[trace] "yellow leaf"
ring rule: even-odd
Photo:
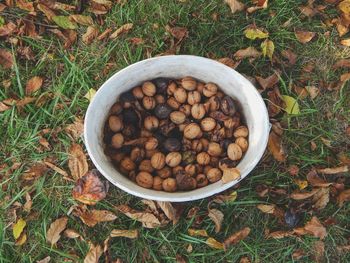
[[[224,249],[224,247],[223,243],[218,242],[218,241],[211,237],[209,237],[206,241],[206,243],[209,247],[217,249],[222,249],[220,250]]]
[[[208,235],[205,229],[194,229],[190,228],[189,230],[188,228],[188,232],[190,236],[200,236],[207,237]]]
[[[308,182],[305,180],[301,180],[297,179],[294,181],[298,186],[300,190],[301,190],[305,189],[308,185]]]
[[[133,239],[138,237],[138,231],[137,229],[133,230],[125,230],[113,229],[111,232],[110,236],[113,237],[126,237],[132,239]]]
[[[262,52],[263,56],[268,56],[272,61],[272,57],[274,52],[275,46],[273,42],[273,41],[266,39],[261,45]]]
[[[345,14],[350,14],[350,0],[345,0],[341,2],[340,2],[338,6],[339,9]]]
[[[346,38],[348,39],[344,39],[340,41],[341,45],[349,47],[350,45],[350,38]]]
[[[248,39],[250,39],[254,40],[258,38],[259,39],[263,39],[268,37],[269,35],[269,34],[264,32],[259,29],[255,28],[249,28],[244,31],[245,35]]]
[[[282,97],[284,101],[286,106],[285,110],[288,114],[295,115],[299,114],[300,112],[299,106],[297,101],[292,97],[286,95],[282,95]]]
[[[18,239],[23,231],[23,229],[24,229],[26,225],[26,221],[24,221],[21,217],[21,220],[20,218],[14,226],[13,229],[13,235],[15,239]]]
[[[26,242],[27,238],[27,237],[26,233],[24,233],[16,240],[15,244],[16,246],[20,246],[24,244]]]
[[[96,93],[96,90],[92,88],[90,88],[88,92],[83,96],[90,101],[90,103]]]

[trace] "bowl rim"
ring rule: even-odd
[[[96,168],[107,180],[120,189],[134,196],[151,200],[177,202],[184,202],[197,200],[212,196],[228,189],[239,183],[242,180],[254,169],[262,157],[267,146],[271,126],[269,119],[267,108],[261,95],[255,87],[245,76],[233,69],[213,59],[192,55],[165,55],[167,56],[154,57],[139,61],[128,66],[116,72],[107,79],[100,87],[91,101],[86,111],[86,114],[84,120],[84,136],[83,138],[88,154]],[[151,189],[146,189],[156,194],[156,197],[146,193],[141,193],[133,190],[125,186],[114,179],[107,173],[96,159],[89,143],[88,136],[89,131],[88,126],[91,113],[94,107],[94,98],[101,95],[103,89],[109,85],[106,85],[119,75],[149,61],[166,59],[172,57],[177,57],[191,59],[199,59],[206,60],[220,67],[224,67],[234,72],[243,78],[249,83],[246,88],[250,88],[257,98],[257,99],[263,106],[264,111],[262,113],[265,120],[263,122],[266,127],[266,131],[264,131],[265,137],[260,143],[259,151],[257,151],[255,158],[251,161],[246,169],[245,176],[241,176],[241,178],[225,184],[223,184],[211,191],[205,191],[199,194],[186,196],[176,196],[177,193],[185,193],[183,192],[174,192],[172,193],[163,191],[159,191]],[[158,196],[159,192],[166,196]],[[116,170],[119,175],[123,176],[120,172]],[[193,191],[184,191],[190,193]],[[204,187],[198,189],[206,188]]]

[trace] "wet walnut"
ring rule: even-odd
[[[205,108],[203,104],[194,104],[191,109],[191,114],[193,118],[198,120],[203,118],[205,116],[206,112]]]
[[[148,81],[144,82],[142,86],[142,90],[143,94],[145,94],[147,96],[151,97],[155,95],[156,91],[156,86],[151,82]]]
[[[159,120],[154,116],[149,116],[145,118],[144,122],[144,126],[147,130],[152,131],[157,129],[159,125]]]
[[[176,175],[176,181],[177,185],[180,190],[192,190],[196,188],[197,186],[197,182],[195,178],[191,177],[184,172],[181,172]]]
[[[174,93],[174,97],[176,100],[178,102],[182,104],[186,102],[187,98],[187,93],[185,89],[180,87],[181,88],[177,88]]]
[[[169,152],[171,153],[167,154],[165,161],[168,166],[170,167],[174,167],[180,164],[180,163],[182,159],[182,157],[180,153],[178,152]]]
[[[111,143],[112,147],[116,148],[117,149],[121,148],[123,146],[124,140],[124,136],[120,133],[118,133],[114,135],[113,136],[111,140]]]
[[[172,173],[172,171],[170,167],[166,166],[165,167],[159,170],[156,171],[158,172],[156,172],[158,176],[164,179],[167,178],[171,177]]]
[[[177,124],[181,124],[186,120],[186,116],[183,112],[179,111],[173,111],[170,115],[170,119],[173,123]]]
[[[150,173],[141,171],[143,172],[139,172],[136,177],[136,183],[141,186],[145,188],[152,188],[153,186],[153,177]]]
[[[216,126],[216,122],[215,119],[214,119],[210,117],[207,117],[201,120],[201,127],[203,131],[208,132],[212,131]]]
[[[164,179],[158,176],[154,176],[156,177],[153,177],[153,184],[152,188],[155,190],[159,190],[157,191],[163,190],[163,186],[162,186]]]
[[[155,153],[151,158],[151,163],[152,167],[156,169],[157,170],[158,170],[162,169],[165,165],[165,155],[163,153],[159,152]]]
[[[182,87],[187,90],[190,91],[191,91],[195,90],[197,86],[197,82],[194,78],[190,77],[184,77],[181,82]]]
[[[183,133],[185,138],[191,139],[195,139],[196,138],[200,135],[201,131],[201,130],[198,124],[194,123],[190,123],[184,128],[184,132]]]
[[[112,115],[113,116],[110,116],[108,120],[109,126],[110,130],[114,132],[119,132],[123,127],[123,123],[120,117]]]
[[[218,181],[222,178],[222,173],[220,169],[216,168],[210,168],[212,169],[208,170],[207,175],[206,173],[207,179],[210,181],[208,182],[214,183]]]
[[[176,179],[172,178],[168,178],[163,181],[162,186],[164,190],[164,191],[169,192],[175,192],[177,189],[177,184]]]

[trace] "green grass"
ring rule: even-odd
[[[0,88],[0,101],[12,97],[24,97],[25,82],[34,75],[45,76],[44,86],[35,96],[52,96],[40,108],[30,103],[21,110],[14,108],[0,114],[0,141],[0,165],[5,164],[10,167],[16,162],[20,163],[19,167],[10,173],[0,172],[0,262],[34,262],[50,255],[52,262],[62,262],[66,259],[81,263],[88,250],[87,240],[102,244],[113,228],[122,229],[140,228],[139,239],[112,238],[110,242],[110,254],[112,259],[121,258],[125,262],[174,262],[177,254],[181,254],[190,262],[238,262],[242,256],[248,256],[252,262],[293,262],[291,255],[298,247],[309,253],[316,238],[308,237],[296,238],[290,237],[279,240],[265,239],[265,230],[288,230],[273,217],[260,212],[255,206],[260,203],[276,203],[286,209],[292,202],[287,198],[260,198],[255,191],[256,185],[263,184],[290,192],[298,188],[287,171],[289,164],[297,164],[301,169],[300,176],[303,180],[312,166],[334,166],[338,164],[336,153],[349,151],[350,142],[344,131],[350,120],[350,97],[349,84],[345,84],[339,91],[329,91],[321,87],[322,81],[337,81],[343,70],[334,71],[331,67],[337,59],[350,57],[350,51],[338,45],[339,39],[335,28],[325,28],[319,15],[312,18],[303,18],[298,8],[307,1],[271,0],[268,8],[247,16],[242,12],[233,15],[223,1],[206,1],[196,0],[183,2],[177,1],[137,1],[131,0],[123,6],[115,5],[103,18],[105,24],[100,27],[100,32],[109,27],[115,28],[125,23],[133,23],[135,28],[131,32],[114,40],[96,41],[87,46],[80,40],[68,50],[51,34],[46,34],[40,39],[18,37],[25,46],[30,46],[35,55],[35,61],[28,61],[16,56],[16,66],[10,70],[0,69],[0,80],[12,80],[10,89]],[[269,76],[277,67],[282,70],[280,89],[282,94],[297,97],[291,85],[317,85],[322,92],[313,100],[308,98],[299,100],[302,114],[296,117],[282,116],[277,117],[285,127],[283,138],[288,154],[287,163],[277,163],[267,152],[263,160],[237,190],[239,198],[231,204],[217,206],[226,215],[221,232],[215,235],[213,223],[207,216],[200,227],[218,240],[223,240],[232,233],[246,226],[250,227],[252,231],[246,239],[225,252],[208,248],[204,238],[188,236],[187,230],[194,223],[184,216],[176,226],[169,225],[160,229],[143,229],[140,224],[120,214],[113,223],[101,223],[91,229],[74,216],[69,216],[68,227],[76,229],[85,240],[61,238],[56,248],[51,248],[45,241],[46,230],[55,219],[66,214],[71,206],[78,203],[70,196],[73,183],[63,180],[61,175],[50,171],[30,184],[21,179],[23,172],[34,163],[49,158],[55,158],[57,164],[67,170],[67,152],[72,140],[61,129],[78,117],[83,118],[88,104],[84,96],[91,87],[96,89],[110,76],[123,67],[146,58],[148,52],[153,56],[167,51],[170,47],[170,37],[164,27],[170,23],[189,29],[189,37],[183,41],[177,54],[191,54],[214,58],[231,57],[238,50],[252,45],[259,50],[261,41],[245,39],[243,31],[249,25],[254,24],[267,30],[276,47],[275,53],[279,58],[282,50],[290,48],[298,55],[297,64],[292,67],[285,67],[261,57],[252,62],[244,60],[236,70],[249,76]],[[350,260],[350,254],[337,254],[336,246],[345,244],[350,235],[348,218],[350,207],[347,203],[343,208],[338,208],[333,199],[323,211],[313,213],[322,221],[332,216],[338,224],[327,227],[328,235],[325,240],[325,262],[345,262]],[[30,192],[33,202],[31,220],[27,220],[27,242],[21,247],[15,246],[11,226],[15,202],[25,203],[25,192]],[[139,200],[111,186],[108,197],[97,205],[96,209],[112,209],[119,204],[129,204],[135,208],[144,208]],[[294,35],[294,29],[302,29],[317,32],[317,38],[305,45],[298,43]],[[39,152],[39,132],[47,127],[52,130],[44,136],[53,147],[52,151]],[[311,61],[316,65],[307,83],[301,84],[300,79],[303,66]],[[184,204],[186,213],[192,206],[201,206],[201,214],[205,215],[209,199]],[[128,40],[132,37],[142,37],[146,42],[139,46],[132,46]],[[1,40],[0,47],[9,49],[16,54],[17,47]],[[325,12],[331,17],[337,17],[336,9],[329,7]],[[17,209],[17,216],[26,219],[29,215],[21,209]],[[321,141],[322,137],[331,141],[333,148],[328,148]],[[18,19],[26,13],[6,10]],[[310,211],[303,216],[301,226],[312,216]],[[311,140],[318,144],[315,151],[310,150]],[[311,253],[300,262],[312,262]],[[78,30],[80,36],[85,32],[86,27],[80,26]],[[185,250],[190,243],[193,247],[193,252],[189,253]],[[218,21],[212,21],[212,13],[218,13]],[[104,73],[107,63],[111,65],[110,70]],[[281,26],[290,19],[289,26]],[[11,17],[5,15],[6,22]],[[350,183],[346,178],[346,187]],[[329,30],[329,37],[324,35]],[[250,5],[251,1],[243,1]]]

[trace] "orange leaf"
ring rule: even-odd
[[[122,34],[127,33],[129,31],[133,28],[133,24],[132,23],[128,23],[126,24],[125,24],[118,28],[115,32],[111,34],[109,38],[111,39],[115,39],[116,38]]]
[[[107,210],[96,210],[94,209],[92,210],[78,211],[77,214],[83,222],[85,224],[90,227],[94,227],[97,223],[102,222],[114,221],[117,218],[115,214]]]
[[[35,76],[28,80],[28,81],[26,85],[26,91],[25,89],[26,95],[29,95],[34,92],[40,89],[43,83],[43,78],[42,78],[38,76]]]
[[[6,69],[10,68],[13,66],[14,60],[13,62],[13,57],[11,53],[5,49],[0,48],[0,65],[1,65]]]
[[[276,134],[275,132],[271,131],[269,137],[268,146],[269,150],[272,154],[275,159],[280,162],[284,162],[286,159],[286,155],[281,141],[281,137]]]
[[[250,232],[250,228],[248,227],[246,227],[241,230],[233,234],[224,241],[224,249],[226,250],[229,246],[234,245],[238,243],[242,240],[246,238],[249,234]]]
[[[88,45],[98,36],[99,32],[98,28],[94,26],[88,26],[87,30],[85,34],[83,34],[82,39],[83,42],[87,45]]]
[[[348,189],[343,191],[338,195],[337,200],[337,202],[340,207],[343,206],[344,202],[349,201],[350,199],[350,189]]]
[[[304,44],[308,43],[309,42],[314,38],[316,34],[315,32],[303,31],[295,31],[295,35],[298,41]]]
[[[314,216],[305,226],[304,229],[310,234],[321,239],[323,239],[326,237],[327,233],[326,229],[320,222],[317,218],[317,217]]]

